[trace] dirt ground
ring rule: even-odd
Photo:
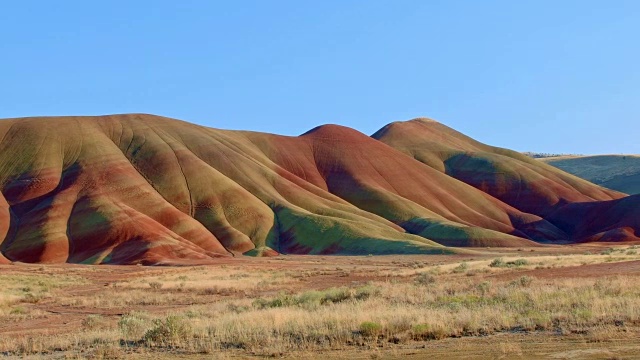
[[[467,274],[480,282],[487,279],[508,280],[525,276],[549,280],[573,278],[605,278],[615,276],[640,277],[640,258],[630,250],[620,249],[617,254],[590,255],[606,252],[609,246],[585,245],[528,249],[476,249],[473,255],[385,256],[354,257],[338,256],[283,256],[272,258],[256,258],[244,257],[220,260],[216,265],[171,267],[113,266],[17,264],[0,266],[0,275],[4,279],[38,278],[42,287],[63,278],[67,280],[36,301],[24,301],[19,304],[23,317],[7,316],[8,321],[0,322],[0,340],[9,345],[13,339],[34,338],[81,332],[89,316],[98,316],[106,323],[114,326],[123,315],[137,311],[158,315],[185,311],[195,306],[211,304],[224,300],[275,296],[283,292],[292,293],[346,286],[350,287],[373,282],[411,282],[420,269],[446,269],[460,263],[484,269],[487,262],[497,258],[525,258],[532,264],[540,265],[500,271],[480,271]],[[580,334],[560,334],[548,331],[499,333],[486,336],[468,336],[399,344],[376,348],[278,353],[269,356],[291,358],[336,358],[363,359],[388,358],[419,359],[427,357],[479,359],[483,358],[614,359],[637,358],[640,353],[640,333],[636,327],[629,327],[619,339],[610,336],[604,341],[593,341]],[[156,277],[169,285],[174,279],[195,277],[195,272],[208,274],[221,273],[246,274],[237,276],[256,276],[264,274],[280,274],[277,284],[230,291],[200,291],[196,280],[193,285],[199,296],[172,295],[173,299],[162,296],[168,288],[146,289]],[[138,348],[130,351],[119,352],[112,357],[141,358],[218,358],[223,354],[186,354],[179,351],[163,352]],[[90,356],[79,349],[53,349],[20,354],[0,348],[0,355],[18,358],[63,358]],[[125,284],[124,289],[143,288],[153,300],[118,302],[119,288]],[[238,350],[224,353],[225,358],[249,358],[266,356]]]

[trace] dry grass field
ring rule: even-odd
[[[640,246],[579,246],[524,249],[477,249],[466,255],[338,257],[334,256],[282,256],[274,258],[251,258],[221,259],[219,265],[170,267],[54,265],[14,264],[0,267],[0,355],[11,358],[145,358],[258,358],[262,357],[375,359],[380,358],[480,358],[619,359],[632,358],[640,352]]]

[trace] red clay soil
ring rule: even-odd
[[[490,276],[493,278],[505,280],[518,278],[522,276],[530,276],[538,278],[547,278],[551,279],[564,278],[598,278],[610,276],[640,276],[640,261],[626,261],[623,262],[592,264],[577,266],[559,267],[512,272]]]

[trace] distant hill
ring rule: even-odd
[[[523,152],[523,154],[532,158],[538,159],[545,158],[553,158],[569,156],[574,156],[572,157],[579,156],[584,156],[580,154],[566,154],[546,153],[527,152]]]
[[[561,156],[540,158],[540,160],[565,171],[607,188],[630,194],[640,194],[640,155],[613,155],[581,156],[563,155]]]
[[[517,152],[485,145],[431,119],[417,119],[389,124],[370,136],[340,125],[322,125],[299,136],[213,129],[165,117],[137,114],[92,117],[47,117],[0,120],[0,261],[132,264],[171,264],[215,261],[220,256],[296,254],[437,254],[469,252],[458,247],[515,247],[595,241],[640,241],[640,198],[609,190]]]

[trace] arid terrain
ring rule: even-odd
[[[640,129],[640,45],[640,1],[138,1],[3,1],[0,12],[0,360],[142,359],[481,360],[640,360],[640,148],[636,137]]]
[[[259,357],[368,359],[383,358],[462,358],[633,359],[640,350],[640,246],[587,244],[528,248],[475,248],[462,255],[318,256],[285,255],[268,258],[245,257],[220,259],[216,265],[176,267],[11,264],[0,266],[0,354],[13,358],[89,358],[255,358]]]
[[[217,130],[154,115],[132,114],[95,117],[27,118],[0,120],[0,354],[12,358],[248,358],[259,357],[368,359],[373,358],[632,358],[640,349],[640,196],[609,190],[514,151],[485,145],[433,120],[423,118],[388,124],[370,136],[339,125],[322,125],[296,137],[244,131]]]
[[[48,117],[0,120],[0,262],[111,264],[216,264],[219,258],[242,255],[273,256],[278,254],[323,255],[465,254],[465,247],[538,247],[545,244],[569,244],[593,242],[631,242],[640,240],[640,197],[609,190],[514,151],[482,144],[436,121],[424,118],[391,123],[369,136],[347,127],[332,124],[319,126],[299,136],[213,129],[165,117],[139,114],[90,117]]]

